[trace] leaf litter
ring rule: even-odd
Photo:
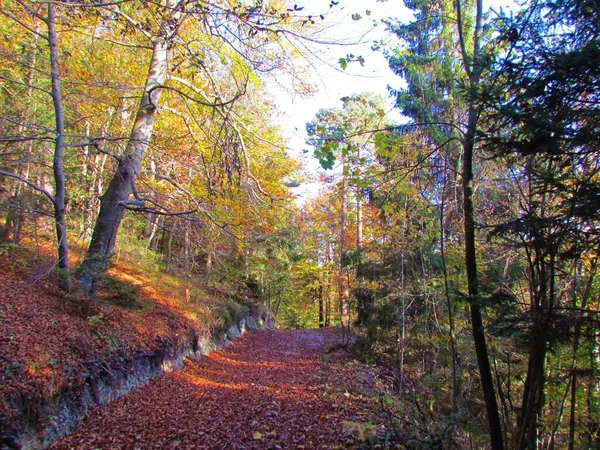
[[[115,303],[113,298],[120,292],[104,288],[99,289],[97,298],[91,303],[82,293],[76,291],[66,296],[56,286],[56,273],[51,270],[53,266],[51,251],[42,246],[32,250],[24,246],[0,246],[0,433],[19,434],[23,417],[18,416],[24,409],[34,419],[52,398],[68,390],[76,391],[83,388],[86,379],[104,368],[111,370],[125,370],[137,354],[164,351],[196,336],[208,335],[218,323],[218,313],[203,314],[200,321],[188,312],[194,308],[199,311],[218,311],[221,304],[226,305],[227,298],[215,290],[209,298],[186,303],[179,302],[179,292],[171,285],[162,285],[142,270],[116,263],[109,271],[110,276],[139,290],[136,301],[143,308],[127,308]],[[45,417],[36,426],[48,425]]]
[[[379,414],[376,392],[383,391],[374,368],[353,362],[346,353],[338,351],[343,340],[339,329],[251,332],[228,348],[196,361],[186,361],[184,369],[160,378],[106,406],[93,408],[85,421],[70,435],[55,443],[54,449],[217,449],[289,449],[350,448],[364,446],[373,441],[374,429],[380,436],[384,420]],[[138,351],[152,352],[160,348],[164,340],[190,333],[200,333],[198,322],[190,320],[172,296],[154,289],[155,284],[141,271],[120,264],[111,272],[124,282],[141,286],[140,300],[152,302],[152,307],[139,310],[124,309],[107,301],[101,301],[90,308],[84,298],[76,294],[66,297],[57,288],[52,276],[45,278],[31,277],[48,261],[45,254],[37,261],[27,249],[20,248],[0,257],[0,427],[10,431],[17,418],[13,400],[39,405],[66,387],[76,388],[84,383],[89,362],[129,360]],[[22,267],[15,267],[14,260],[23,262]]]
[[[196,361],[187,361],[183,369],[157,379],[106,406],[94,408],[84,422],[72,433],[55,444],[51,449],[58,450],[91,448],[106,449],[307,449],[361,448],[375,443],[381,434],[385,434],[384,419],[379,414],[377,393],[383,389],[375,368],[353,362],[347,353],[340,351],[324,354],[342,341],[341,329],[326,328],[318,330],[267,330],[248,333],[229,347]]]

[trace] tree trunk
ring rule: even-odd
[[[17,204],[14,208],[9,202],[4,231],[0,229],[0,242],[8,241],[12,232],[12,243],[19,243],[21,240],[21,234],[25,219],[25,215],[23,209],[18,206],[20,194],[24,184],[18,179],[14,179],[10,193],[10,197],[15,199]],[[27,87],[25,96],[27,100],[26,106],[21,115],[22,119],[22,123],[17,128],[19,136],[26,130],[25,124],[30,117],[31,110],[33,102],[32,98],[33,92],[33,84],[36,71],[37,53],[40,23],[36,21],[35,32],[32,37],[29,70],[26,80]],[[28,142],[23,144],[23,148],[24,156],[20,160],[16,169],[16,174],[25,180],[29,180],[30,161],[33,148],[33,139]]]
[[[575,450],[575,439],[576,417],[577,388],[577,375],[574,367],[571,374],[571,389],[569,425],[568,450]]]
[[[323,287],[322,283],[319,283],[319,313],[318,324],[319,328],[323,328],[325,324],[324,309],[324,304]]]
[[[526,378],[522,403],[521,413],[518,418],[517,425],[519,431],[517,444],[516,448],[520,450],[531,449],[537,448],[538,417],[543,405],[543,396],[545,380],[545,365],[547,349],[548,329],[546,317],[536,317],[534,321],[532,332],[532,340],[529,357],[527,377]]]
[[[448,310],[449,331],[449,335],[452,363],[452,381],[453,389],[452,412],[456,415],[458,404],[458,400],[460,392],[460,388],[458,380],[458,357],[456,345],[454,318],[454,308],[451,300],[445,251],[445,240],[446,232],[444,224],[445,222],[445,206],[447,182],[447,156],[444,159],[444,179],[441,198],[440,209],[440,238],[439,243],[440,247],[441,265],[444,283],[444,294]]]
[[[148,212],[144,214],[145,222],[143,234],[143,238],[147,241],[149,241],[149,238],[152,236],[155,225],[154,220],[154,215],[150,212]]]
[[[344,156],[342,164],[342,180],[340,196],[341,200],[340,231],[339,267],[338,278],[340,318],[343,327],[344,326],[348,325],[348,295],[343,274],[344,270],[344,265],[345,253],[347,249],[347,209],[348,203],[347,199],[348,195],[348,177],[347,172],[348,170],[346,158]]]
[[[88,190],[88,201],[86,214],[84,218],[85,222],[84,238],[87,240],[87,236],[90,231],[90,223],[93,217],[97,216],[99,208],[97,198],[103,193],[103,179],[104,171],[108,157],[106,154],[97,154],[94,159],[94,162],[91,168],[91,178]]]
[[[210,249],[207,253],[207,257],[205,265],[205,285],[209,287],[210,281],[210,279],[212,271],[213,258],[213,254],[211,250]]]
[[[473,203],[473,153],[475,142],[475,127],[477,112],[473,108],[469,112],[469,128],[466,135],[464,144],[463,177],[463,192],[465,243],[465,262],[467,275],[472,331],[487,414],[492,450],[500,450],[504,448],[502,430],[489,358],[480,305],[480,297],[476,259],[474,210]]]
[[[192,265],[190,259],[191,261],[191,255],[190,232],[191,225],[189,221],[185,221],[184,224],[184,270],[187,278],[191,277],[191,269]]]
[[[81,209],[80,236],[86,237],[85,236],[87,225],[88,210],[90,201],[90,189],[88,188],[86,193],[83,189],[80,195]],[[81,167],[80,184],[82,188],[89,186],[88,179],[89,149],[89,145],[83,146],[83,155]],[[89,136],[90,132],[89,123],[86,126],[86,135]]]
[[[357,193],[357,214],[356,218],[357,222],[357,250],[361,250],[363,243],[363,209],[362,192],[362,188],[359,186],[356,187]]]
[[[340,220],[340,256],[346,251],[347,243],[347,213],[348,209],[347,205],[348,187],[348,179],[347,170],[348,170],[346,158],[344,156],[342,163],[342,178],[340,194],[341,207]]]
[[[356,204],[357,212],[356,210],[357,232],[356,242],[357,244],[357,249],[359,252],[362,247],[363,241],[363,201],[362,188],[360,182],[356,182]],[[357,148],[357,160],[360,161],[360,145]]]
[[[399,380],[398,393],[402,395],[404,388],[404,381],[405,377],[404,370],[405,348],[406,328],[406,307],[405,284],[405,253],[404,248],[402,248],[401,261],[401,302],[399,311],[400,315],[399,320],[400,332],[396,331],[397,335],[398,352],[397,357],[398,361]],[[406,219],[404,223],[406,224]]]
[[[54,205],[54,215],[57,238],[58,265],[59,271],[59,287],[66,292],[71,291],[71,284],[68,255],[68,249],[65,216],[66,203],[65,178],[62,164],[64,148],[64,118],[60,88],[60,78],[58,60],[59,56],[58,51],[57,36],[55,28],[54,4],[48,3],[48,39],[50,46],[52,97],[55,114],[56,134],[53,161],[53,169],[55,186]]]
[[[167,273],[171,273],[174,271],[173,256],[172,247],[173,243],[174,231],[175,223],[173,222],[168,230],[168,236],[166,244],[166,269]]]
[[[575,446],[576,409],[577,395],[577,365],[581,334],[581,324],[577,324],[574,333],[573,351],[572,384],[571,399],[569,425],[569,434],[568,445],[569,450],[574,450]],[[577,305],[576,289],[573,289],[574,295],[573,304],[573,308],[577,308],[579,306],[583,311],[588,307],[587,303],[592,291],[593,284],[597,270],[598,258],[592,261],[589,271],[588,280],[583,294],[581,298],[581,304]],[[577,279],[576,275],[574,278]]]
[[[120,158],[115,174],[101,199],[100,210],[95,225],[90,245],[86,256],[77,273],[77,278],[85,288],[91,289],[94,281],[107,267],[114,247],[117,234],[127,203],[138,175],[140,164],[147,150],[151,138],[161,91],[161,86],[165,83],[168,65],[168,42],[159,38],[154,44],[152,58],[145,88],[125,152]]]
[[[472,41],[473,45],[471,57],[467,54],[461,0],[456,0],[457,28],[463,61],[469,80],[469,91],[467,125],[462,142],[463,152],[462,182],[463,194],[463,209],[465,240],[465,262],[467,277],[472,332],[486,409],[492,450],[504,450],[502,429],[489,358],[480,305],[480,297],[476,257],[474,208],[473,201],[473,161],[476,139],[476,134],[479,114],[474,97],[479,86],[483,68],[480,42],[483,32],[483,0],[476,0],[475,28]]]

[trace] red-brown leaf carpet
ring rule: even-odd
[[[357,447],[365,440],[363,432],[353,424],[365,424],[373,430],[382,420],[377,411],[377,391],[379,387],[374,369],[354,362],[343,352],[325,352],[343,340],[340,329],[291,331],[257,331],[249,333],[229,347],[196,361],[188,361],[183,369],[157,379],[108,405],[93,409],[86,420],[71,434],[55,444],[52,449],[331,449]]]

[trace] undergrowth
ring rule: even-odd
[[[129,309],[136,310],[146,309],[152,307],[151,302],[141,300],[140,295],[140,287],[123,281],[111,276],[105,276],[101,279],[100,286],[100,290],[108,293],[107,294],[104,299],[118,306]]]

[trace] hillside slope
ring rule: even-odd
[[[87,420],[71,434],[51,448],[58,450],[78,448],[185,449],[320,449],[365,448],[388,441],[396,435],[387,425],[387,420],[379,404],[379,396],[386,389],[375,368],[353,362],[346,353],[330,351],[342,341],[341,330],[327,328],[308,330],[271,330],[250,332],[231,346],[198,361],[189,361],[184,369],[152,381],[145,386],[107,406],[94,409]]]
[[[39,434],[46,444],[74,425],[90,404],[103,403],[144,382],[150,377],[180,363],[185,352],[198,354],[207,353],[215,345],[211,337],[224,344],[230,337],[227,330],[249,313],[269,321],[269,313],[248,301],[245,306],[235,302],[225,290],[207,289],[190,281],[152,271],[143,267],[135,268],[121,261],[112,267],[93,299],[76,292],[65,296],[56,286],[51,261],[38,246],[34,251],[23,246],[5,245],[0,248],[0,435]],[[75,410],[68,405],[74,401],[80,403]],[[139,377],[133,373],[141,368],[145,373]],[[121,384],[111,391],[110,384]]]

